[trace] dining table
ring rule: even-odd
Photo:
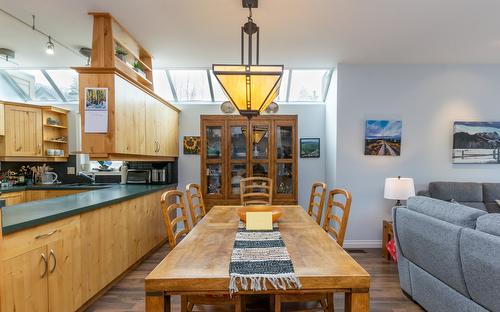
[[[170,295],[229,295],[229,269],[233,246],[240,218],[237,211],[239,206],[214,206],[203,218],[157,266],[145,279],[146,312],[171,311]],[[276,206],[283,208],[283,213],[278,222],[278,227],[291,259],[295,273],[301,284],[301,289],[274,289],[271,285],[265,290],[255,291],[251,290],[239,291],[236,295],[258,294],[281,295],[305,295],[316,293],[345,293],[345,311],[369,311],[370,274],[359,264],[298,205]]]

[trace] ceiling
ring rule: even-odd
[[[500,63],[500,1],[495,0],[260,0],[258,9],[254,9],[254,19],[261,29],[261,63],[283,64],[287,67],[302,68],[331,67],[340,62],[355,63]],[[32,14],[37,15],[37,27],[76,50],[83,46],[91,47],[92,18],[86,12],[93,11],[110,12],[153,54],[156,67],[209,67],[213,63],[239,63],[239,45],[240,27],[246,18],[247,10],[241,7],[242,0],[45,0],[0,0],[1,8],[30,23]],[[84,65],[86,60],[56,45],[56,55],[47,56],[44,51],[48,39],[0,12],[0,47],[16,50],[16,62],[21,67],[63,67]],[[13,65],[0,60],[0,67],[13,67]]]

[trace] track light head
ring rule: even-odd
[[[53,55],[55,51],[54,50],[54,45],[51,40],[51,38],[49,35],[49,41],[47,43],[46,49],[46,53],[49,55]]]

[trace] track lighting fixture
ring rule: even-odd
[[[53,55],[55,51],[54,50],[54,45],[51,39],[51,36],[48,36],[49,41],[47,43],[46,49],[46,53],[49,55]]]

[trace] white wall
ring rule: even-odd
[[[300,104],[282,104],[280,108],[279,114],[294,114],[298,115],[298,130],[299,138],[320,138],[321,146],[321,157],[312,159],[303,159],[299,158],[298,162],[299,182],[298,180],[299,194],[299,202],[303,207],[307,207],[311,184],[316,181],[326,181],[325,172],[325,141],[324,132],[325,126],[324,121],[325,109],[325,105]],[[189,104],[185,105],[178,105],[181,110],[180,118],[179,137],[181,143],[184,136],[195,135],[200,135],[200,115],[216,114],[220,114],[219,105],[211,104]],[[183,155],[182,144],[180,144],[179,169],[179,188],[183,189],[186,184],[191,183],[200,183],[200,157],[197,155]]]
[[[453,121],[500,121],[500,65],[361,65],[339,64],[338,69],[338,122],[337,137],[336,186],[349,188],[353,195],[353,201],[345,245],[353,247],[379,246],[383,218],[390,218],[391,206],[393,202],[383,199],[383,184],[386,177],[402,176],[414,178],[417,190],[425,188],[428,182],[437,180],[454,181],[491,181],[500,182],[500,165],[452,165],[451,158]],[[366,119],[399,119],[403,121],[401,157],[380,156],[364,156],[364,124]]]

